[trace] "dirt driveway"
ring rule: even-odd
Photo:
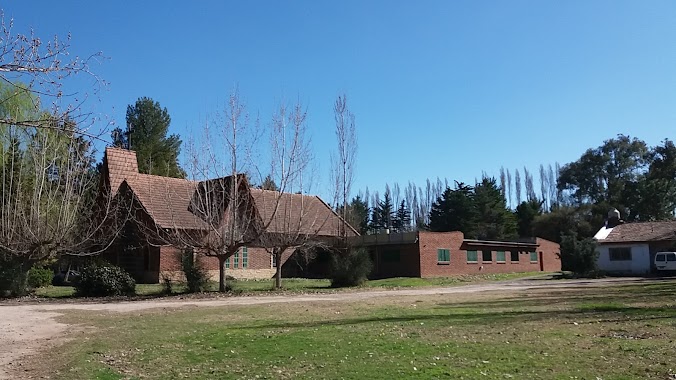
[[[337,302],[356,301],[380,297],[392,297],[473,293],[480,292],[512,292],[530,289],[558,289],[572,287],[600,287],[614,285],[649,282],[652,280],[637,278],[614,278],[594,280],[570,280],[548,281],[533,279],[527,279],[439,288],[419,288],[395,290],[374,290],[350,292],[341,292],[326,294],[220,298],[216,299],[183,299],[169,298],[127,302],[105,303],[66,303],[32,304],[0,303],[0,379],[20,379],[24,362],[39,350],[44,350],[59,344],[59,340],[68,326],[55,320],[64,310],[87,310],[111,312],[130,312],[156,308],[175,308],[187,306],[208,307],[235,305],[250,305],[272,303],[305,302],[314,301]]]

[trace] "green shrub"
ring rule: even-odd
[[[362,248],[357,249],[350,249],[346,251],[339,251],[334,253],[331,258],[330,273],[331,287],[346,287],[362,285],[366,280],[372,269],[372,263],[368,251]]]
[[[54,274],[52,270],[48,268],[34,267],[29,270],[27,279],[28,287],[33,289],[38,288],[45,287],[51,284]]]
[[[560,246],[560,256],[562,264],[562,270],[572,271],[576,276],[587,277],[597,277],[599,273],[597,263],[598,253],[595,241],[589,238],[578,240],[576,233],[563,235]]]
[[[163,293],[169,295],[173,294],[174,285],[173,283],[173,279],[169,276],[164,276],[162,279],[162,283]]]
[[[202,263],[200,260],[196,260],[195,256],[192,250],[187,250],[182,252],[180,257],[182,270],[185,276],[186,280],[187,291],[191,293],[200,292],[206,290],[209,276]]]
[[[81,272],[80,279],[75,285],[78,296],[95,296],[93,297],[106,296],[135,295],[135,280],[125,271],[121,268],[112,265],[104,264],[94,264],[84,268]]]
[[[22,262],[5,257],[0,256],[0,297],[9,297],[22,296],[27,293],[27,278],[28,270],[24,269],[24,265]]]

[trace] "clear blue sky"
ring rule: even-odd
[[[672,136],[676,120],[676,2],[672,1],[300,1],[136,1],[9,1],[2,2],[6,16],[13,17],[18,27],[32,26],[41,37],[72,32],[73,53],[83,54],[101,51],[110,59],[95,69],[110,85],[99,101],[87,105],[123,126],[126,106],[142,96],[152,97],[170,110],[173,132],[186,137],[218,109],[236,82],[251,111],[266,120],[279,98],[299,98],[308,106],[310,127],[324,187],[328,187],[329,151],[335,148],[332,103],[339,93],[346,92],[357,123],[359,147],[355,189],[383,190],[385,183],[424,182],[425,178],[446,177],[470,183],[484,171],[497,176],[500,166],[511,168],[527,166],[534,172],[540,163],[571,162],[586,149],[620,133],[638,137],[653,145]]]

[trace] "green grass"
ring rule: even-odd
[[[494,281],[508,280],[540,275],[544,274],[541,272],[530,272],[526,273],[511,273],[476,275],[466,275],[453,277],[433,278],[409,278],[401,277],[367,281],[361,288],[393,288],[414,287],[447,286]],[[315,292],[340,291],[331,287],[330,280],[320,279],[284,278],[282,282],[283,292]],[[237,280],[227,282],[232,288],[234,294],[251,294],[269,292],[276,292],[273,288],[274,280],[270,279],[263,280]],[[36,289],[35,295],[44,298],[66,298],[75,296],[75,288],[67,286],[56,287],[50,286],[43,288]],[[164,295],[162,284],[138,284],[136,290],[138,296],[160,296]],[[173,290],[177,294],[185,293],[186,289],[184,284],[176,283]],[[210,282],[207,290],[215,293],[218,289],[218,283]]]
[[[293,379],[297,378],[392,379],[444,378],[457,379],[674,379],[673,343],[676,339],[676,300],[673,294],[676,280],[641,286],[621,286],[598,288],[515,292],[507,295],[478,294],[385,298],[349,303],[318,302],[150,311],[130,314],[68,313],[62,321],[84,326],[86,333],[59,349],[45,365],[57,371],[54,378],[83,379],[96,378],[163,379],[167,378],[222,379]]]

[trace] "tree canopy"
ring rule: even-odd
[[[140,173],[159,175],[180,178],[184,178],[186,174],[178,162],[182,142],[179,136],[175,134],[167,136],[171,120],[170,116],[166,108],[162,108],[158,102],[147,97],[143,97],[138,99],[134,105],[128,105],[126,114],[127,132],[117,128],[112,132],[113,145],[127,149],[132,149],[136,151]]]

